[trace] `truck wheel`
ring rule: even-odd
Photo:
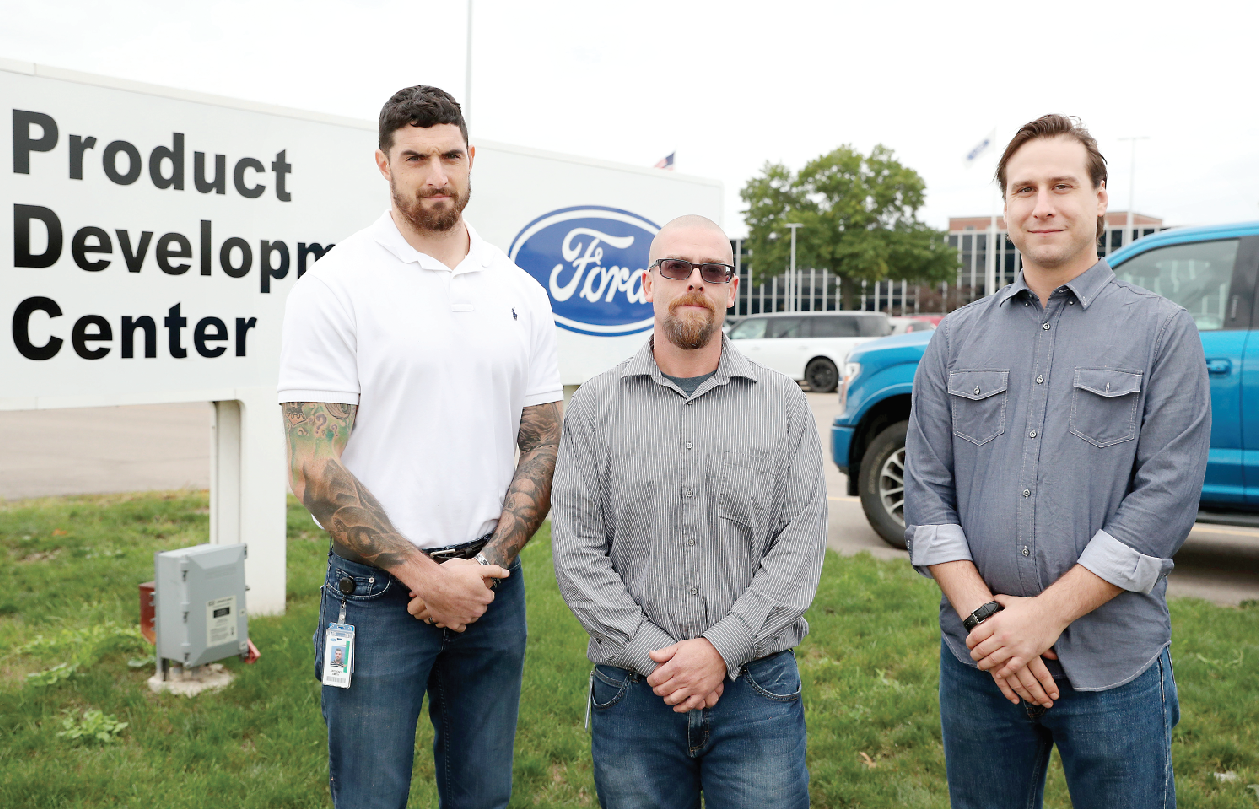
[[[825,358],[816,358],[807,365],[805,372],[805,379],[812,391],[819,392],[834,392],[837,388],[839,377],[838,370],[834,363]]]
[[[881,432],[868,447],[861,461],[858,488],[863,509],[871,525],[884,541],[896,548],[905,549],[904,492],[905,445],[907,430],[907,420],[892,424]]]

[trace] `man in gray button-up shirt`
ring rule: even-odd
[[[720,333],[721,320],[736,291],[729,240],[714,223],[699,217],[684,217],[663,227],[652,245],[645,292],[655,308],[654,336],[635,356],[582,385],[567,409],[553,489],[553,546],[557,580],[567,604],[590,634],[592,754],[600,802],[603,807],[699,806],[701,790],[708,806],[808,807],[804,717],[799,674],[791,650],[809,630],[802,615],[816,592],[825,545],[826,495],[818,433],[804,395],[793,380],[757,365],[738,352]]]
[[[1164,298],[1118,280],[1095,248],[1107,202],[1105,163],[1085,129],[1063,116],[1047,116],[1024,126],[1007,147],[998,169],[1010,237],[1022,253],[1023,270],[1013,285],[947,316],[935,334],[917,371],[907,440],[906,535],[914,567],[935,578],[942,590],[941,710],[950,790],[954,806],[1038,806],[1050,749],[1058,743],[1075,806],[1174,806],[1169,734],[1179,714],[1170,669],[1166,574],[1194,521],[1210,443],[1209,387],[1202,346],[1190,314]]]

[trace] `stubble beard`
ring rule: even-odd
[[[674,345],[685,350],[699,350],[708,345],[717,330],[716,312],[711,302],[699,292],[692,292],[678,298],[670,304],[668,313],[663,324],[665,337]],[[704,314],[689,312],[679,315],[677,311],[680,307],[688,305],[702,306],[706,310]]]
[[[410,199],[404,198],[391,177],[390,188],[394,207],[413,228],[420,232],[448,232],[459,223],[463,211],[470,200],[471,190],[470,179],[463,195],[452,189],[442,189],[420,194]],[[450,201],[433,208],[425,207],[423,200],[433,195],[454,193]]]

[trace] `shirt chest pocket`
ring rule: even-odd
[[[1100,368],[1075,368],[1070,421],[1070,433],[1097,447],[1105,447],[1134,439],[1136,435],[1136,415],[1142,377],[1142,373]]]
[[[977,445],[983,445],[1005,432],[1008,379],[1009,372],[1005,370],[960,370],[949,373],[948,389],[953,431],[955,435]]]
[[[769,461],[764,453],[749,450],[739,451],[726,451],[720,464],[717,478],[719,487],[718,508],[721,517],[739,524],[755,532],[762,528],[771,487]]]

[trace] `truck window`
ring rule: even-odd
[[[1166,297],[1189,311],[1200,331],[1222,330],[1227,317],[1226,310],[1238,246],[1237,239],[1180,244],[1152,249],[1133,258],[1114,269],[1118,278]]]
[[[890,335],[893,331],[892,326],[886,315],[880,314],[865,315],[858,318],[860,329],[860,333],[862,337],[881,337]]]

